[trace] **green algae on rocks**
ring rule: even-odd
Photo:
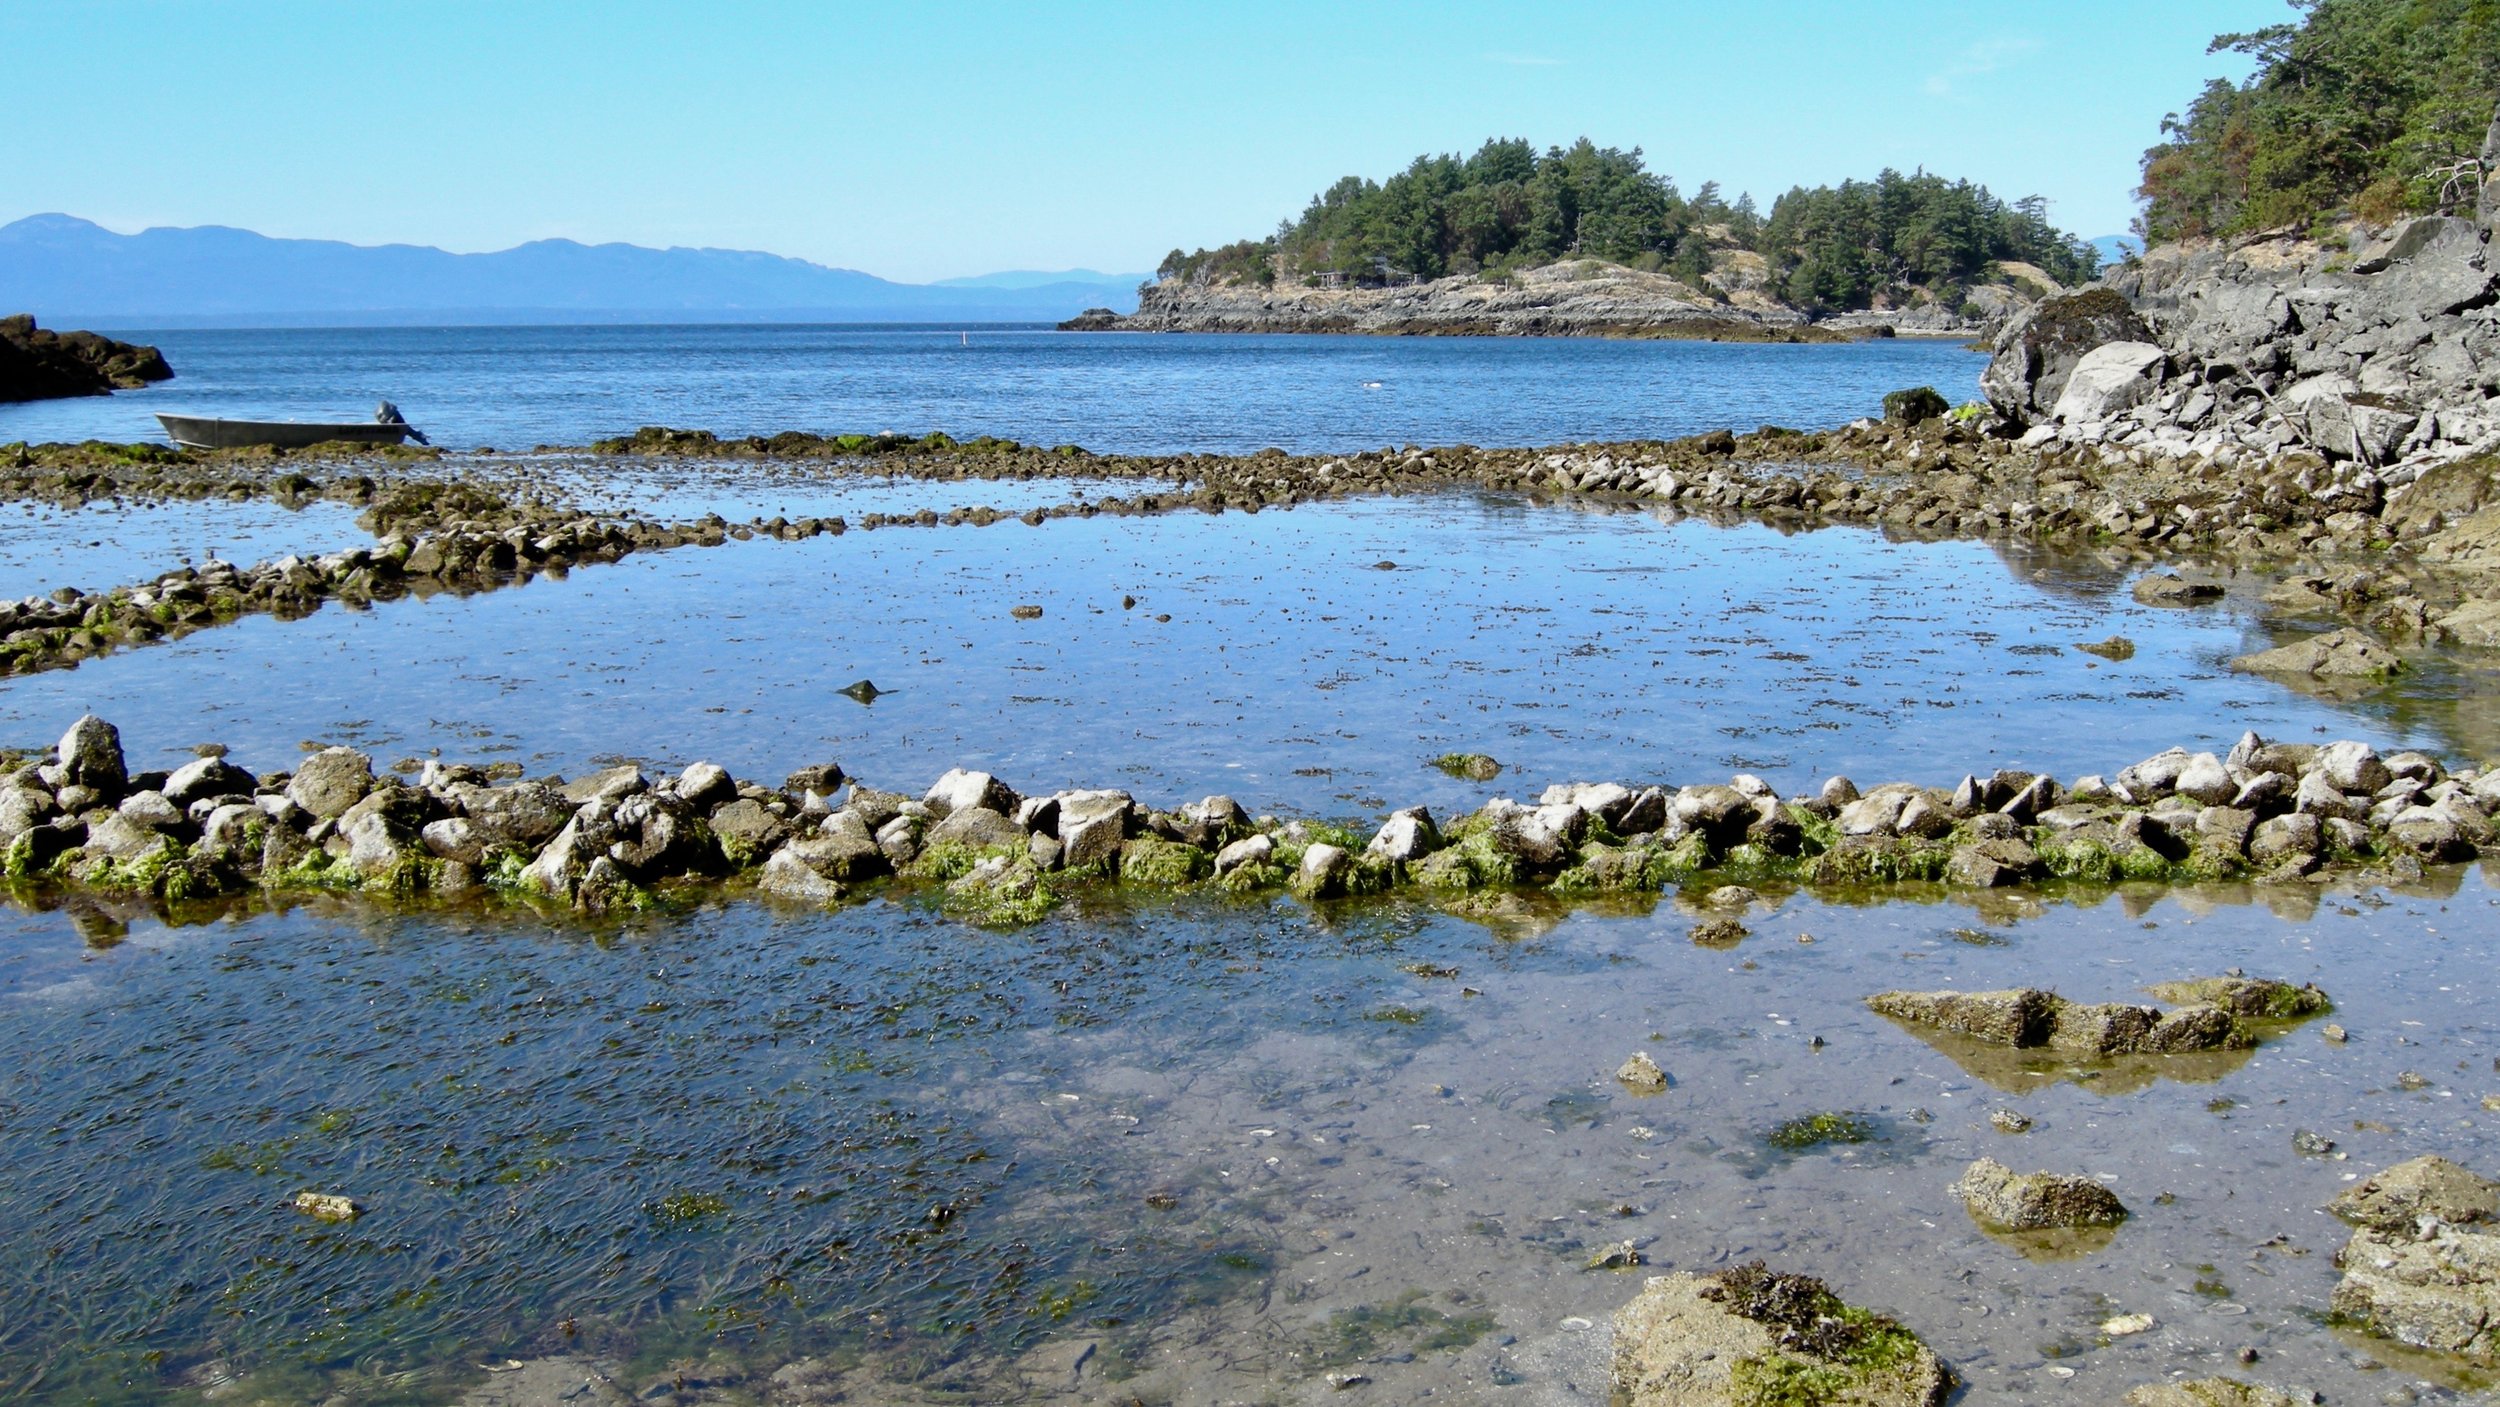
[[[1943,1401],[1955,1381],[1947,1368],[1912,1332],[1891,1318],[1846,1303],[1813,1277],[1773,1272],[1760,1260],[1713,1274],[1681,1273],[1656,1277],[1615,1317],[1612,1375],[1616,1401],[1635,1407],[1824,1407],[1845,1402],[1871,1407],[1930,1407]]]
[[[2175,750],[2067,789],[2048,776],[2003,772],[1946,789],[1888,783],[1862,795],[1844,778],[1785,801],[1755,777],[1677,787],[1579,782],[1548,787],[1532,804],[1501,797],[1442,826],[1421,806],[1394,812],[1378,826],[1258,817],[1220,795],[1165,811],[1104,788],[1025,797],[989,773],[950,770],[917,798],[856,783],[834,765],[801,769],[776,789],[700,761],[672,775],[621,764],[574,780],[429,760],[404,780],[349,747],[322,748],[291,770],[255,774],[214,755],[169,772],[130,774],[113,725],[81,717],[51,750],[0,772],[0,864],[9,879],[189,901],[264,891],[351,890],[393,900],[473,896],[596,913],[644,909],[723,884],[798,903],[841,904],[888,883],[984,925],[1031,924],[1089,884],[1177,893],[1207,884],[1235,896],[1284,890],[1318,904],[1417,889],[1454,903],[1479,890],[1604,897],[1796,882],[1851,886],[1945,880],[1963,888],[2063,882],[2048,857],[2106,843],[2147,858],[2123,874],[2179,880],[2258,871],[2279,882],[2472,857],[2491,837],[2500,773],[2447,769],[2419,752],[2382,757],[2364,744],[2276,745],[2248,735],[2227,759]],[[2075,1005],[2047,993],[1883,993],[1873,1003],[1890,1015],[1994,1036],[2002,1044],[2117,1053],[2247,1047],[2247,1021],[2295,1019],[2325,1009],[2322,993],[2218,978],[2181,994],[2182,1008]],[[1740,942],[1744,926],[1720,917],[1693,930],[1702,944]]]

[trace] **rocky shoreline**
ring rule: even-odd
[[[1502,281],[1461,275],[1396,287],[1315,287],[1164,280],[1143,287],[1137,312],[1123,316],[1098,308],[1061,324],[1063,332],[1342,333],[1403,336],[1579,336],[1758,342],[1828,342],[1894,334],[1971,337],[1985,334],[2029,301],[1995,285],[1973,290],[1976,318],[1935,306],[1867,311],[1816,319],[1751,287],[1707,295],[1676,279],[1591,259],[1573,259],[1521,271]]]

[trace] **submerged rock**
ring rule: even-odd
[[[1648,1053],[1636,1051],[1615,1073],[1615,1079],[1637,1091],[1656,1092],[1665,1089],[1668,1083],[1668,1076]]]
[[[1995,1230],[2012,1231],[2115,1225],[2128,1218],[2130,1212],[2110,1190],[2092,1179],[2046,1173],[2020,1174],[1992,1159],[1982,1158],[1970,1166],[1952,1188],[1974,1217]]]
[[[2384,678],[2403,670],[2403,662],[2382,644],[2356,629],[2346,628],[2260,652],[2233,658],[2230,666],[2243,672],[2305,675],[2326,678]]]
[[[2141,604],[2174,607],[2187,607],[2220,599],[2226,594],[2224,587],[2214,583],[2187,581],[2174,573],[2160,572],[2148,575],[2138,580],[2132,589],[2133,598]]]
[[[2123,1400],[2126,1407],[2292,1407],[2311,1398],[2297,1397],[2275,1388],[2219,1377],[2209,1377],[2179,1382],[2143,1385],[2129,1391]]]
[[[2426,1216],[2451,1225],[2500,1226],[2500,1184],[2442,1157],[2424,1156],[2394,1165],[2347,1189],[2330,1204],[2329,1211],[2360,1227],[2388,1232],[2413,1230]]]
[[[1934,1407],[1952,1387],[1951,1373],[1915,1335],[1889,1318],[1844,1304],[1818,1279],[1770,1272],[1758,1262],[1713,1274],[1681,1273],[1655,1277],[1614,1318],[1612,1379],[1616,1400],[1628,1407],[1742,1407],[1797,1402],[1857,1404],[1861,1407]]]
[[[2076,1004],[2044,990],[2024,988],[1970,993],[1890,991],[1868,997],[1869,1007],[1886,1016],[2020,1049],[2047,1048],[2099,1056],[2246,1049],[2257,1042],[2230,1008],[2197,1001],[2169,1010],[2126,1003]],[[2262,1007],[2279,1000],[2288,1006],[2308,1006],[2309,996],[2282,997],[2280,993],[2315,993],[2316,1010],[2325,1010],[2324,994],[2313,988],[2292,989],[2282,984],[2250,983],[2245,991],[2235,986],[2214,987],[2213,993],[2235,1002],[2245,1000]],[[2206,990],[2186,983],[2185,990]]]
[[[2418,1232],[2357,1230],[2340,1255],[2345,1274],[2332,1293],[2330,1309],[2337,1316],[2377,1334],[2414,1347],[2455,1354],[2482,1365],[2500,1364],[2500,1236],[2463,1230],[2433,1222]]]

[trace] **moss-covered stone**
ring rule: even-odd
[[[2041,1172],[2023,1175],[1992,1159],[1983,1158],[1972,1164],[1953,1188],[1973,1217],[1992,1230],[2015,1232],[2120,1224],[2130,1213],[2111,1190],[2090,1179]]]
[[[1061,895],[1053,879],[1027,857],[991,857],[947,885],[941,903],[946,912],[984,926],[1014,927],[1037,922],[1059,904]]]
[[[2278,981],[2235,976],[2225,976],[2154,984],[2145,990],[2161,1001],[2176,1004],[2201,1004],[2221,1008],[2239,1017],[2253,1020],[2296,1021],[2327,1013],[2334,1008],[2326,993],[2313,984],[2297,986]]]
[[[1678,1407],[1721,1402],[1740,1407],[1934,1407],[1952,1387],[1952,1376],[1916,1336],[1892,1319],[1842,1302],[1817,1279],[1771,1272],[1759,1261],[1707,1276],[1687,1273],[1654,1277],[1614,1322],[1613,1383],[1616,1400],[1628,1407]]]
[[[1213,862],[1202,850],[1179,842],[1148,835],[1127,840],[1120,859],[1120,878],[1124,883],[1162,888],[1179,888],[1198,881],[1211,872]]]

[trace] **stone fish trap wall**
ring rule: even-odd
[[[2416,751],[2383,758],[2365,743],[2275,744],[2249,734],[2226,756],[2170,750],[2103,779],[2002,772],[1945,789],[1893,782],[1865,792],[1835,776],[1816,795],[1782,799],[1756,777],[1682,787],[1570,784],[1549,787],[1533,804],[1498,799],[1444,827],[1421,807],[1394,812],[1371,836],[1314,821],[1253,817],[1226,796],[1159,811],[1116,789],[1024,797],[988,773],[951,770],[918,798],[852,783],[835,763],[801,769],[777,789],[739,780],[709,762],[654,777],[629,764],[570,781],[429,761],[411,782],[376,773],[368,755],[338,746],[311,754],[294,770],[252,774],[215,749],[174,771],[131,773],[113,725],[89,715],[73,723],[54,750],[0,777],[0,853],[9,878],[183,901],[264,890],[348,889],[388,896],[490,894],[595,912],[648,905],[676,887],[735,883],[798,902],[837,903],[884,879],[935,889],[944,905],[977,922],[1029,923],[1078,886],[1101,882],[1246,893],[1285,888],[1311,901],[1392,891],[1536,887],[1561,893],[1658,892],[1668,886],[1770,879],[1853,886],[1932,881],[1979,889],[2044,881],[2197,880],[2251,876],[2273,883],[2418,875],[2422,864],[2469,861],[2493,843],[2500,771],[2456,770]]]

